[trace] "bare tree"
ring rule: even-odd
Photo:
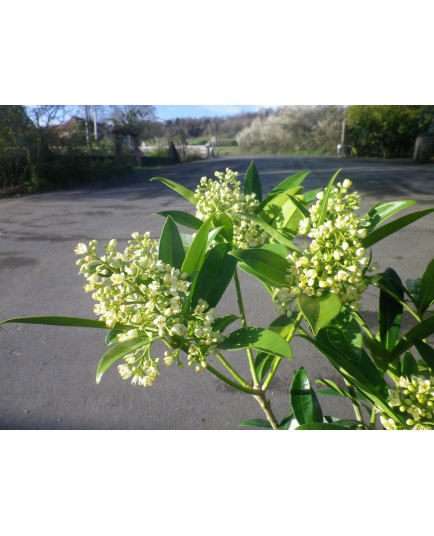
[[[121,154],[122,148],[121,139],[126,136],[131,140],[138,165],[141,163],[141,155],[139,150],[140,142],[145,135],[150,122],[156,118],[154,107],[149,105],[113,105],[109,107],[109,119],[112,125],[112,130],[115,140],[115,145],[117,154]]]
[[[37,106],[32,106],[28,107],[28,114],[37,128],[45,128],[52,125],[56,124],[60,124],[64,122],[66,118],[70,113],[70,107],[63,105],[41,105]]]

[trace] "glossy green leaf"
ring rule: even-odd
[[[183,233],[181,232],[180,234],[184,249],[185,253],[187,254],[188,251],[194,238],[192,234],[187,233]]]
[[[387,401],[388,391],[388,386],[383,377],[378,370],[367,354],[362,350],[361,357],[357,362],[347,356],[347,349],[346,345],[337,345],[330,340],[328,336],[328,326],[320,331],[315,339],[303,334],[299,336],[308,341],[322,353],[336,370],[370,400],[373,404],[377,404],[383,411],[393,417],[395,417],[395,415],[388,405]],[[402,416],[397,418],[403,422]]]
[[[238,259],[244,264],[239,267],[243,269],[245,264],[252,270],[248,272],[267,284],[279,288],[287,286],[286,276],[287,276],[289,265],[286,258],[270,250],[263,248],[247,248],[249,249],[233,250],[230,254]]]
[[[398,357],[414,345],[415,341],[427,338],[434,333],[434,316],[424,320],[418,324],[402,337],[399,343],[395,347],[392,353],[392,358]]]
[[[323,420],[323,416],[320,405],[314,390],[312,389],[305,369],[302,366],[296,373],[291,384],[290,391],[290,396],[291,406],[295,417],[300,425],[318,422],[321,423]]]
[[[291,424],[295,421],[294,416],[292,411],[289,411],[284,417],[280,423],[278,429],[281,430],[288,430],[291,428]],[[297,425],[298,427],[298,422]]]
[[[414,340],[414,344],[420,356],[429,368],[432,374],[434,375],[434,349],[428,344],[423,341],[419,340]]]
[[[305,200],[307,206],[311,205],[315,200],[316,203],[317,199],[317,194],[323,189],[319,188],[317,189],[311,190],[307,192],[305,192],[303,196]]]
[[[277,229],[285,228],[292,217],[293,219],[294,214],[300,210],[301,203],[294,202],[293,199],[297,199],[285,193],[280,193],[275,196],[263,207],[262,211],[258,214],[263,220]],[[301,220],[301,215],[297,218]]]
[[[118,335],[124,332],[122,330],[112,329],[107,333],[107,334],[105,338],[105,343],[108,345],[110,345],[117,341],[117,335]]]
[[[200,298],[205,300],[212,309],[217,306],[227,287],[232,279],[237,263],[236,258],[228,255],[231,245],[224,243],[219,243],[206,253],[205,259],[198,275],[194,289],[192,300],[192,305],[195,306]]]
[[[349,396],[348,392],[339,387],[336,383],[330,380],[324,379],[320,379],[315,382],[321,384],[328,386],[328,389],[324,389],[318,390],[316,392],[318,396],[336,396],[346,398],[350,397]]]
[[[278,334],[268,329],[252,327],[238,329],[230,334],[219,344],[219,348],[230,351],[234,351],[247,348],[250,348],[284,358],[288,359],[292,359],[292,350],[288,342]]]
[[[243,191],[244,194],[249,195],[253,193],[256,195],[256,199],[260,202],[262,201],[262,187],[260,178],[254,161],[252,161],[248,168],[244,178]]]
[[[240,320],[240,317],[236,315],[232,314],[231,314],[216,319],[213,323],[212,326],[213,331],[218,331],[216,332],[222,333],[227,327],[233,323],[238,320]]]
[[[434,300],[434,258],[428,265],[422,277],[421,281],[418,304],[418,309],[419,315],[427,310]]]
[[[101,357],[97,368],[96,379],[96,383],[100,382],[101,378],[111,365],[126,355],[150,343],[150,339],[143,337],[137,337],[122,342],[111,348]]]
[[[324,223],[328,209],[328,200],[330,197],[334,186],[334,182],[338,175],[342,171],[339,169],[333,176],[329,182],[327,188],[325,189],[323,197],[320,204],[318,217],[317,222],[317,226],[318,226]]]
[[[288,249],[299,252],[299,250],[291,240],[282,235],[279,231],[275,229],[261,218],[258,215],[254,214],[241,213],[240,215],[244,216],[258,224],[265,231],[274,239],[277,243],[285,245]]]
[[[185,253],[181,237],[178,229],[174,221],[171,216],[168,216],[162,231],[159,243],[159,249],[158,258],[166,264],[168,264],[175,268],[179,269],[182,267],[185,257]]]
[[[301,185],[306,178],[310,172],[303,170],[305,171],[300,171],[286,178],[275,186],[271,191],[271,193],[284,192],[290,189]]]
[[[155,177],[150,179],[150,181],[159,181],[166,185],[194,205],[197,205],[197,200],[194,195],[194,192],[183,186],[175,182],[165,178],[159,177]]]
[[[369,224],[367,228],[368,232],[370,232],[381,223],[398,212],[404,209],[416,204],[416,201],[412,200],[401,200],[403,201],[383,202],[379,203],[374,206],[370,210],[364,217]]]
[[[405,287],[401,284],[400,286],[400,281],[399,277],[397,278],[393,278],[393,281],[389,278],[380,277],[379,279],[374,279],[372,282],[373,285],[379,288],[383,291],[387,293],[396,301],[402,305],[405,303],[402,299],[402,296],[406,291]]]
[[[275,361],[280,358],[273,355],[263,352],[258,352],[255,359],[254,363],[255,369],[258,379],[260,382],[264,379],[266,375],[273,365]]]
[[[255,208],[254,210],[254,214],[258,214],[262,212],[263,208],[274,198],[278,195],[279,195],[279,192],[270,193],[266,196],[266,198],[261,201]]]
[[[36,316],[34,317],[19,317],[7,319],[0,322],[0,325],[8,323],[16,323],[37,324],[57,326],[74,327],[108,329],[106,325],[103,321],[71,317],[59,316]],[[128,327],[117,324],[121,329]]]
[[[298,304],[300,309],[314,334],[315,335],[323,328],[329,324],[339,313],[342,306],[341,302],[337,296],[333,294],[323,297],[308,296],[305,294],[301,294],[298,298]]]
[[[225,214],[221,214],[217,216],[214,216],[212,220],[214,227],[219,228],[221,233],[228,242],[232,242],[233,236],[233,223],[231,218]]]
[[[193,239],[189,248],[182,266],[181,271],[190,274],[194,274],[200,270],[204,261],[208,243],[208,237],[211,227],[211,221],[210,219],[204,222]]]
[[[154,214],[167,218],[169,216],[174,220],[176,224],[181,225],[185,227],[197,230],[200,228],[203,222],[199,219],[192,215],[186,212],[173,210],[167,211],[161,211]]]
[[[347,430],[348,432],[349,428],[348,427],[333,423],[310,423],[308,424],[303,424],[296,428],[296,430]]]
[[[391,352],[389,352],[381,342],[376,339],[373,339],[369,337],[364,337],[364,342],[365,346],[368,350],[377,366],[380,370],[385,371],[387,370],[388,366],[392,361]]]
[[[334,318],[332,323],[327,326],[327,334],[330,341],[333,345],[339,347],[345,351],[348,358],[356,362],[360,360],[362,356],[362,352],[363,338],[360,325],[347,309],[342,308],[340,314]]]
[[[364,248],[368,248],[381,240],[403,228],[410,224],[431,213],[434,212],[434,208],[419,211],[406,215],[380,227],[376,228],[365,237],[361,242]]]
[[[259,381],[263,380],[268,372],[274,364],[276,359],[281,359],[264,352],[258,352],[255,361],[255,368]],[[294,321],[285,314],[276,318],[268,327],[269,330],[277,333],[285,339],[293,329],[293,325]]]
[[[403,310],[402,302],[404,298],[404,292],[402,283],[397,273],[391,268],[387,268],[381,278],[383,284],[386,280],[388,286],[393,288],[393,294],[400,298],[397,300],[387,292],[380,287],[379,304],[379,331],[380,341],[390,353],[395,346],[399,336]]]
[[[402,360],[401,373],[401,375],[406,377],[408,378],[412,375],[418,375],[419,373],[419,369],[417,363],[412,354],[408,351],[406,351]]]
[[[292,240],[297,234],[299,223],[301,219],[309,216],[309,213],[300,198],[285,193],[281,193],[276,196],[269,204],[265,206],[263,210],[259,215],[271,226],[282,233],[285,238]]]
[[[251,420],[247,420],[240,423],[239,426],[243,427],[247,427],[263,429],[272,429],[272,427],[270,423],[266,420],[260,419],[249,419]]]

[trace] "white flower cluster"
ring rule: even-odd
[[[358,310],[360,297],[367,287],[364,273],[367,269],[370,261],[361,243],[367,232],[363,225],[367,223],[353,212],[359,208],[360,196],[357,192],[347,193],[352,183],[348,178],[334,187],[328,199],[326,216],[323,222],[319,223],[320,210],[324,192],[317,193],[318,201],[309,208],[310,215],[299,222],[298,234],[312,239],[309,245],[300,253],[296,252],[289,254],[287,258],[290,265],[287,278],[288,287],[278,290],[275,301],[287,311],[294,298],[303,293],[309,296],[319,297],[332,293],[338,296],[343,304],[354,310]]]
[[[246,195],[241,192],[241,185],[237,178],[239,174],[227,168],[225,172],[215,172],[216,180],[206,178],[202,177],[194,195],[197,200],[196,211],[196,217],[204,221],[213,215],[225,214],[231,218],[233,222],[233,244],[235,248],[243,249],[251,247],[256,247],[265,243],[268,237],[267,233],[261,229],[261,227],[244,216],[240,216],[239,213],[252,214],[259,203],[254,193]]]
[[[406,420],[406,426],[405,427],[398,423],[387,415],[382,414],[380,417],[381,422],[386,429],[391,430],[402,429],[425,430],[430,430],[434,429],[434,378],[427,379],[419,375],[411,375],[410,379],[403,376],[399,378],[395,389],[389,389],[389,403],[390,407],[397,407],[401,413],[405,414]]]
[[[205,357],[216,350],[221,334],[212,330],[212,325],[215,319],[214,309],[209,309],[206,302],[200,300],[194,309],[188,308],[188,295],[190,284],[187,280],[188,275],[158,259],[158,243],[150,237],[149,232],[142,235],[133,232],[132,239],[123,253],[116,250],[117,240],[111,240],[105,248],[105,255],[99,257],[97,253],[97,241],[91,241],[88,246],[80,242],[74,251],[83,257],[76,262],[87,281],[84,287],[85,292],[92,292],[92,297],[97,303],[94,307],[94,311],[109,329],[121,324],[126,327],[117,337],[120,342],[142,336],[149,339],[140,349],[124,358],[125,364],[119,366],[120,375],[125,379],[133,376],[132,384],[151,385],[158,375],[158,360],[154,360],[150,354],[150,348],[155,340],[163,339],[172,350],[165,353],[164,364],[169,365],[177,358],[182,348],[188,355],[188,364],[195,364],[197,370],[202,370],[206,366]]]

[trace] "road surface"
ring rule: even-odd
[[[95,382],[95,371],[99,358],[106,349],[103,331],[84,329],[8,324],[0,328],[0,429],[237,429],[241,420],[264,417],[257,403],[247,395],[229,389],[208,373],[197,374],[190,368],[164,367],[153,388],[134,387],[122,380],[114,367],[107,372],[98,386]],[[204,175],[211,177],[214,170],[235,169],[243,176],[252,158],[232,157],[177,165],[169,168],[144,171],[141,176],[51,193],[30,195],[0,200],[0,318],[36,315],[63,315],[93,318],[93,300],[82,292],[83,278],[77,276],[75,244],[96,238],[101,244],[115,237],[121,243],[127,240],[132,232],[149,230],[154,238],[159,236],[164,220],[152,213],[167,209],[189,209],[188,203],[160,184],[148,180],[154,176],[163,176],[193,188]],[[434,164],[416,165],[409,161],[347,160],[332,158],[282,157],[272,158],[256,157],[255,161],[267,193],[278,181],[303,168],[312,171],[305,183],[307,189],[323,187],[337,169],[343,168],[341,178],[349,177],[363,196],[363,210],[384,199],[417,199],[420,210],[434,205]],[[382,268],[393,265],[404,279],[420,276],[429,260],[434,256],[434,216],[430,215],[374,248],[374,258]],[[324,377],[336,380],[338,376],[324,358],[299,340],[293,344],[295,359],[282,366],[269,393],[277,416],[282,417],[288,408],[288,390],[294,368],[304,366],[312,378]],[[265,327],[276,314],[260,283],[241,274],[249,323]],[[364,306],[368,320],[374,324],[377,299],[376,292],[370,288],[365,295]],[[327,412],[352,417],[352,408],[329,399],[324,404]],[[231,288],[217,311],[221,315],[236,311],[234,292]],[[235,356],[242,370],[247,370],[244,358]]]

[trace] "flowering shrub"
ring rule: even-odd
[[[121,378],[141,387],[152,387],[165,365],[188,363],[198,371],[207,371],[228,385],[253,397],[263,410],[266,420],[256,419],[244,421],[243,426],[283,429],[371,429],[381,425],[386,429],[434,429],[434,350],[427,341],[434,332],[434,259],[418,280],[404,283],[392,268],[372,274],[379,267],[372,261],[372,246],[434,210],[428,209],[409,213],[384,224],[387,219],[416,203],[410,200],[379,203],[364,215],[360,215],[360,197],[348,178],[335,184],[339,171],[321,191],[304,191],[302,185],[309,172],[299,172],[280,182],[264,198],[258,172],[252,161],[242,183],[234,171],[216,172],[215,179],[202,178],[194,192],[168,179],[155,178],[192,203],[196,214],[173,210],[157,213],[166,219],[159,241],[151,239],[149,233],[134,232],[124,251],[118,251],[115,238],[105,245],[103,254],[98,254],[98,242],[79,243],[75,250],[80,274],[87,280],[83,290],[92,295],[97,320],[62,317],[35,317],[15,318],[2,321],[78,326],[108,330],[106,341],[109,347],[97,366],[97,383],[111,365],[116,364]],[[283,359],[294,359],[291,342],[296,335],[309,342],[333,365],[341,376],[339,384],[323,378],[316,380],[322,387],[314,391],[302,363],[289,386],[290,404],[287,414],[279,418],[275,415],[267,392]],[[238,273],[239,269],[261,281],[282,314],[265,327],[249,326]],[[374,333],[363,317],[359,299],[371,284],[379,289],[378,332]],[[324,415],[319,400],[320,396],[336,396],[353,406],[356,419],[345,419]],[[232,279],[236,287],[238,311],[222,317],[217,316],[218,305]],[[230,352],[243,349],[246,353],[252,378],[244,378],[230,361]],[[413,316],[415,326],[401,335],[401,321],[404,310]],[[164,355],[153,346],[158,341],[166,347]],[[180,233],[178,225],[190,228],[191,234]]]

